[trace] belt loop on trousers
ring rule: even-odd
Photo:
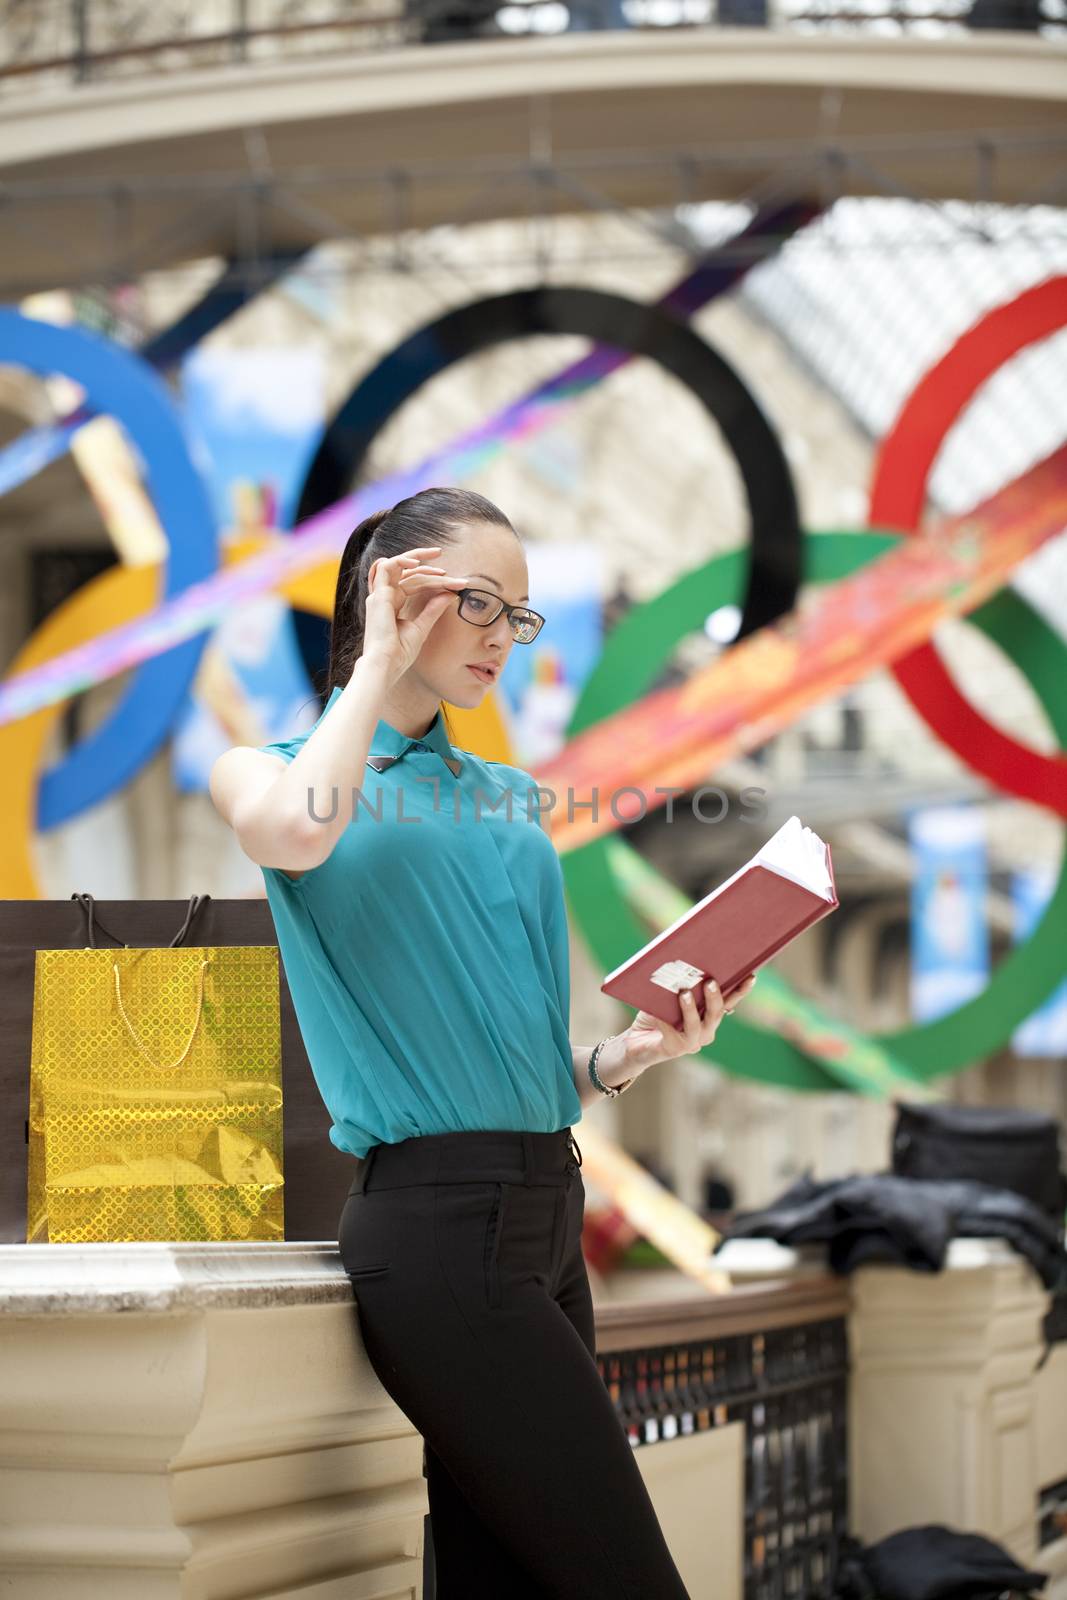
[[[530,1186],[534,1175],[535,1167],[532,1138],[529,1132],[525,1130],[520,1130],[522,1139],[524,1163],[524,1176],[523,1181],[526,1186]]]
[[[362,1193],[366,1192],[367,1181],[373,1160],[378,1148],[378,1144],[373,1144],[363,1159],[363,1169],[360,1177],[359,1192]]]
[[[572,1130],[568,1130],[568,1136],[569,1142],[575,1154],[579,1168],[582,1166],[582,1154],[580,1148]]]

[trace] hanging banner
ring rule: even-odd
[[[527,549],[531,603],[543,611],[547,619],[532,647],[513,650],[500,680],[506,707],[509,737],[516,762],[529,769],[554,757],[564,745],[574,705],[599,656],[603,640],[603,603],[604,576],[602,551],[595,544],[567,542],[566,546],[533,542]]]
[[[181,378],[186,417],[200,468],[209,484],[224,542],[290,528],[307,465],[320,437],[325,415],[325,368],[319,347],[194,348],[181,363]],[[175,730],[172,747],[174,783],[181,791],[204,790],[215,758],[235,743],[257,745],[311,726],[320,710],[299,649],[292,610],[286,598],[267,591],[236,605],[217,627]]]
[[[1011,1045],[1016,1054],[1023,1057],[1067,1057],[1067,977],[1064,982],[1043,1005],[1029,1015],[1014,1031],[1011,1037]],[[1012,874],[1011,891],[1015,920],[1015,939],[1018,944],[1028,938],[1044,911],[1053,890],[1056,874],[1051,867],[1020,869]]]
[[[958,1008],[985,988],[990,972],[989,936],[985,910],[988,876],[984,815],[972,806],[944,806],[915,811],[909,818],[909,837],[913,854],[911,905],[911,1009],[913,1022],[926,1022]]]

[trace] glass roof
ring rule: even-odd
[[[773,327],[808,373],[835,395],[872,442],[882,438],[918,380],[984,312],[1048,278],[1067,273],[1067,210],[1050,206],[1024,207],[845,198],[749,273],[738,291],[742,305]],[[1067,435],[1067,328],[1020,353],[986,383],[947,436],[929,482],[929,508],[948,514],[967,511],[1064,443]],[[1016,581],[1021,591],[1067,636],[1067,539],[1062,535],[1020,567]],[[721,237],[720,207],[688,207],[686,220],[698,235]]]

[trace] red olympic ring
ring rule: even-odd
[[[920,522],[929,474],[948,430],[985,380],[1014,354],[1067,325],[1067,276],[1056,276],[1025,291],[1009,303],[996,307],[971,327],[917,385],[884,440],[875,465],[868,522],[871,527],[915,534]],[[968,765],[1002,790],[1046,807],[1067,818],[1067,756],[1047,756],[1021,744],[992,725],[960,692],[932,643],[927,643],[899,658],[891,667],[896,679],[932,730]]]

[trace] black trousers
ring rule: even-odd
[[[361,1164],[338,1223],[339,1253],[353,1286],[364,1350],[382,1385],[423,1436],[439,1600],[688,1600],[629,1442],[595,1362],[594,1314],[581,1243],[584,1197],[579,1151],[568,1127],[552,1133],[484,1130],[428,1135],[373,1147]]]

